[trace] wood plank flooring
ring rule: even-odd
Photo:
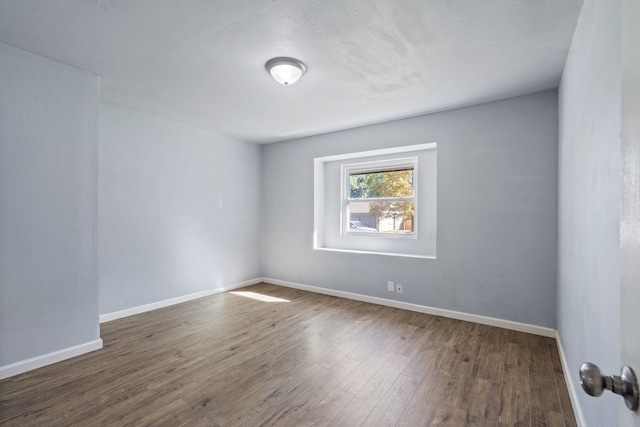
[[[259,284],[238,290],[287,300],[287,302],[266,302],[228,292],[102,324],[101,333],[105,346],[102,350],[0,381],[0,424],[10,426],[289,426],[576,426],[554,340],[548,338],[434,316],[264,284]]]

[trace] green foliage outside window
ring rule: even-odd
[[[388,218],[393,219],[394,228],[398,218],[405,220],[414,218],[414,174],[412,169],[357,173],[349,174],[349,196],[350,200],[385,199],[383,200],[369,200],[369,213],[374,216],[378,225],[382,219]]]

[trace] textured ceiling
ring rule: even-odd
[[[222,0],[0,0],[0,41],[95,73],[101,77],[103,100],[201,127],[247,141],[264,143],[321,133],[557,88],[583,0]],[[294,86],[283,86],[273,81],[263,65],[276,56],[292,56],[307,64],[307,73]]]

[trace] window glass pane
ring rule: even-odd
[[[349,173],[349,198],[353,199],[368,198],[397,197],[414,197],[414,191],[413,185],[414,179],[413,168],[406,168],[408,169],[357,173]]]
[[[409,201],[348,201],[349,217],[349,231],[353,232],[386,233],[392,233],[405,234],[414,232],[414,200]]]

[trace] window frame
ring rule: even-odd
[[[424,143],[353,152],[346,152],[313,158],[313,215],[312,248],[319,251],[425,259],[437,259],[437,250],[438,152],[438,142]],[[404,158],[416,155],[420,167],[419,186],[419,217],[420,227],[414,231],[417,238],[386,238],[379,233],[370,233],[374,235],[366,238],[359,234],[341,232],[343,219],[341,211],[343,192],[341,165]]]
[[[419,162],[417,156],[345,164],[341,165],[341,207],[340,218],[341,226],[340,231],[341,235],[366,236],[370,238],[413,239],[417,239],[419,222],[418,219],[419,199],[418,178],[418,168]],[[349,226],[350,222],[349,202],[354,201],[370,202],[381,201],[404,201],[406,200],[413,201],[414,205],[413,226],[413,230],[409,233],[397,233],[352,231]],[[375,173],[393,171],[396,170],[413,170],[413,196],[409,197],[354,198],[350,198],[350,176],[359,173]]]

